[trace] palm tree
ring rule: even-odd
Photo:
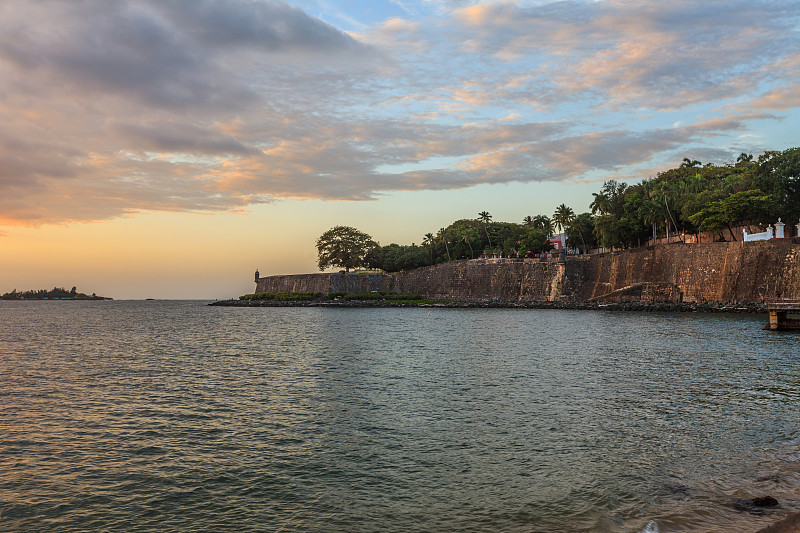
[[[534,228],[541,231],[546,234],[547,238],[551,236],[553,232],[553,227],[551,219],[545,215],[540,214],[533,218],[532,224]]]
[[[653,235],[653,243],[655,246],[657,235],[656,236],[657,223],[663,218],[663,210],[661,207],[660,202],[654,199],[652,190],[648,199],[643,202],[642,203],[638,210],[638,214],[645,223],[652,225]]]
[[[445,244],[446,248],[446,252],[448,257],[448,263],[451,259],[449,252],[449,248],[445,233],[445,228],[441,228],[439,232],[440,235]]]
[[[693,176],[689,176],[684,179],[683,185],[685,192],[693,194],[697,194],[706,188],[707,182],[699,173],[695,173]]]
[[[484,227],[489,244],[490,249],[492,245],[491,243],[491,239],[488,232],[488,225],[491,221],[492,217],[487,211],[483,211],[478,214],[479,220],[484,223]]]
[[[570,220],[568,224],[568,231],[572,230],[574,232],[577,232],[579,237],[581,241],[582,247],[583,253],[588,253],[588,248],[581,227],[581,215],[573,215]],[[590,217],[587,212],[588,219],[586,218],[582,219],[586,222],[591,224],[592,222],[591,215]],[[567,236],[570,240],[574,238],[574,234]],[[579,250],[581,247],[578,246]]]
[[[593,215],[597,214],[598,212],[602,215],[607,213],[611,211],[611,200],[605,193],[601,192],[602,193],[592,193],[594,198],[590,205],[591,210]]]
[[[433,264],[432,246],[433,246],[434,241],[435,237],[432,233],[426,233],[423,240],[423,244],[428,246],[429,247],[430,257],[430,263]]]
[[[553,223],[560,232],[568,227],[575,215],[573,210],[562,203],[562,204],[557,207],[555,212],[553,216]]]
[[[671,221],[676,233],[678,233],[678,229],[673,216],[669,207],[668,200],[668,195],[672,196],[674,192],[668,183],[661,183],[655,193],[662,195],[668,218],[664,220],[667,225],[667,244],[669,244],[669,222]],[[681,237],[681,241],[683,241],[683,237]]]
[[[686,157],[684,159],[683,157],[683,162],[681,163],[680,168],[689,168],[698,167],[702,166],[702,163],[698,160],[692,160]]]
[[[530,216],[526,216],[525,218],[524,216],[523,223],[524,225],[531,226],[533,223],[533,218]]]
[[[474,258],[474,251],[471,245],[471,241],[478,236],[475,234],[473,229],[466,229],[461,236],[460,240],[468,245],[470,249],[471,253],[471,258]]]

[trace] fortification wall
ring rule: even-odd
[[[255,292],[317,292],[325,294],[332,292],[346,292],[351,293],[377,291],[392,291],[393,276],[387,274],[373,273],[352,273],[348,274],[340,273],[321,273],[317,274],[283,275],[260,278],[256,286]]]
[[[576,263],[570,273],[580,285],[573,295],[579,300],[604,299],[612,301],[638,300],[699,302],[703,300],[720,302],[759,303],[778,294],[784,297],[800,298],[800,239],[776,239],[771,241],[676,244],[606,254]]]
[[[415,293],[427,298],[446,299],[469,302],[492,301],[519,302],[567,300],[678,302],[699,302],[703,299],[712,302],[759,303],[776,296],[800,299],[800,238],[743,243],[737,242],[675,244],[603,254],[582,259],[571,259],[563,263],[552,261],[497,262],[459,261],[390,275],[373,273],[288,275],[260,278],[255,292],[358,292],[378,290]]]
[[[573,290],[565,276],[565,267],[563,263],[527,260],[523,262],[490,262],[460,261],[399,273],[394,276],[393,291],[416,293],[428,298],[449,299],[472,302],[497,300],[509,302],[540,301],[551,301],[570,296]]]

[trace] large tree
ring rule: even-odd
[[[404,270],[409,270],[429,265],[428,254],[425,252],[424,247],[413,244],[409,245],[400,245],[393,243],[385,246],[376,246],[369,252],[366,259],[369,267],[382,269],[387,272],[396,272]]]
[[[466,227],[462,227],[457,229],[458,232],[457,235],[458,242],[464,243],[469,247],[470,251],[470,258],[474,258],[474,250],[471,243],[475,243],[479,241],[480,237],[477,232],[474,228]]]
[[[378,245],[373,241],[371,236],[354,228],[345,226],[335,226],[324,233],[319,237],[316,244],[318,252],[318,264],[320,271],[330,267],[343,267],[348,273],[351,268],[367,266],[367,255]]]
[[[733,241],[737,240],[733,231],[734,226],[745,224],[762,224],[769,221],[770,213],[774,211],[775,205],[769,194],[763,194],[760,190],[755,189],[746,191],[740,191],[718,201],[714,202],[691,217],[693,223],[702,231],[716,232],[727,228]]]
[[[581,249],[583,253],[588,253],[589,248],[597,244],[594,235],[594,220],[591,214],[587,212],[573,217],[571,222],[566,230],[567,242],[567,246],[574,249]]]
[[[773,216],[782,216],[785,222],[796,221],[800,216],[800,148],[792,148],[782,152],[772,151],[767,151],[758,158],[758,174],[755,185],[761,190],[771,195],[776,208]]]

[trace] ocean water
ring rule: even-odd
[[[800,509],[800,335],[762,331],[765,316],[604,312],[553,310],[245,308],[207,307],[204,302],[143,301],[75,302],[0,302],[0,530],[25,532],[144,531],[272,531],[591,532],[754,531]],[[781,502],[777,509],[748,508],[746,499],[769,494]]]

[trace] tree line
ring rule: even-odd
[[[742,153],[733,164],[715,165],[685,158],[680,166],[660,173],[655,177],[630,186],[623,182],[606,181],[590,205],[591,212],[580,215],[585,219],[576,225],[584,230],[590,220],[593,237],[599,245],[609,248],[627,248],[661,236],[715,234],[718,240],[740,240],[733,228],[746,225],[764,226],[780,219],[786,222],[800,219],[800,147],[783,151],[767,151],[755,160],[752,155]],[[579,246],[574,231],[570,236],[572,245]]]
[[[552,215],[527,216],[519,223],[493,221],[490,213],[483,211],[474,219],[460,219],[435,232],[425,233],[421,244],[380,246],[369,235],[354,228],[338,225],[324,233],[317,242],[319,268],[340,267],[346,270],[359,267],[373,268],[394,272],[456,260],[476,258],[484,254],[501,254],[506,257],[524,257],[552,250],[550,235],[564,231],[568,247],[584,252],[599,246],[611,249],[639,246],[650,239],[674,236],[684,240],[686,235],[712,233],[720,240],[738,240],[734,227],[745,225],[763,226],[781,218],[786,222],[800,219],[800,147],[782,151],[767,151],[754,161],[753,155],[742,153],[735,162],[719,165],[686,158],[679,167],[669,169],[632,185],[612,180],[606,181],[594,196],[588,211],[577,214],[562,202]]]
[[[343,226],[337,226],[327,231],[317,240],[318,264],[321,271],[331,267],[339,267],[347,270],[362,267],[394,272],[438,264],[454,260],[478,258],[484,253],[520,257],[553,249],[548,237],[553,233],[553,221],[547,216],[528,217],[528,221],[521,224],[506,222],[494,222],[489,212],[483,212],[475,219],[460,219],[434,233],[424,234],[421,244],[402,245],[394,243],[382,246],[373,241],[371,236],[354,228]]]
[[[51,290],[44,290],[46,289],[22,291],[19,292],[15,289],[10,292],[0,295],[0,300],[32,300],[55,299],[95,300],[96,299],[107,299],[94,293],[90,296],[83,293],[78,292],[76,287],[72,287],[69,291],[63,287],[55,287]]]

